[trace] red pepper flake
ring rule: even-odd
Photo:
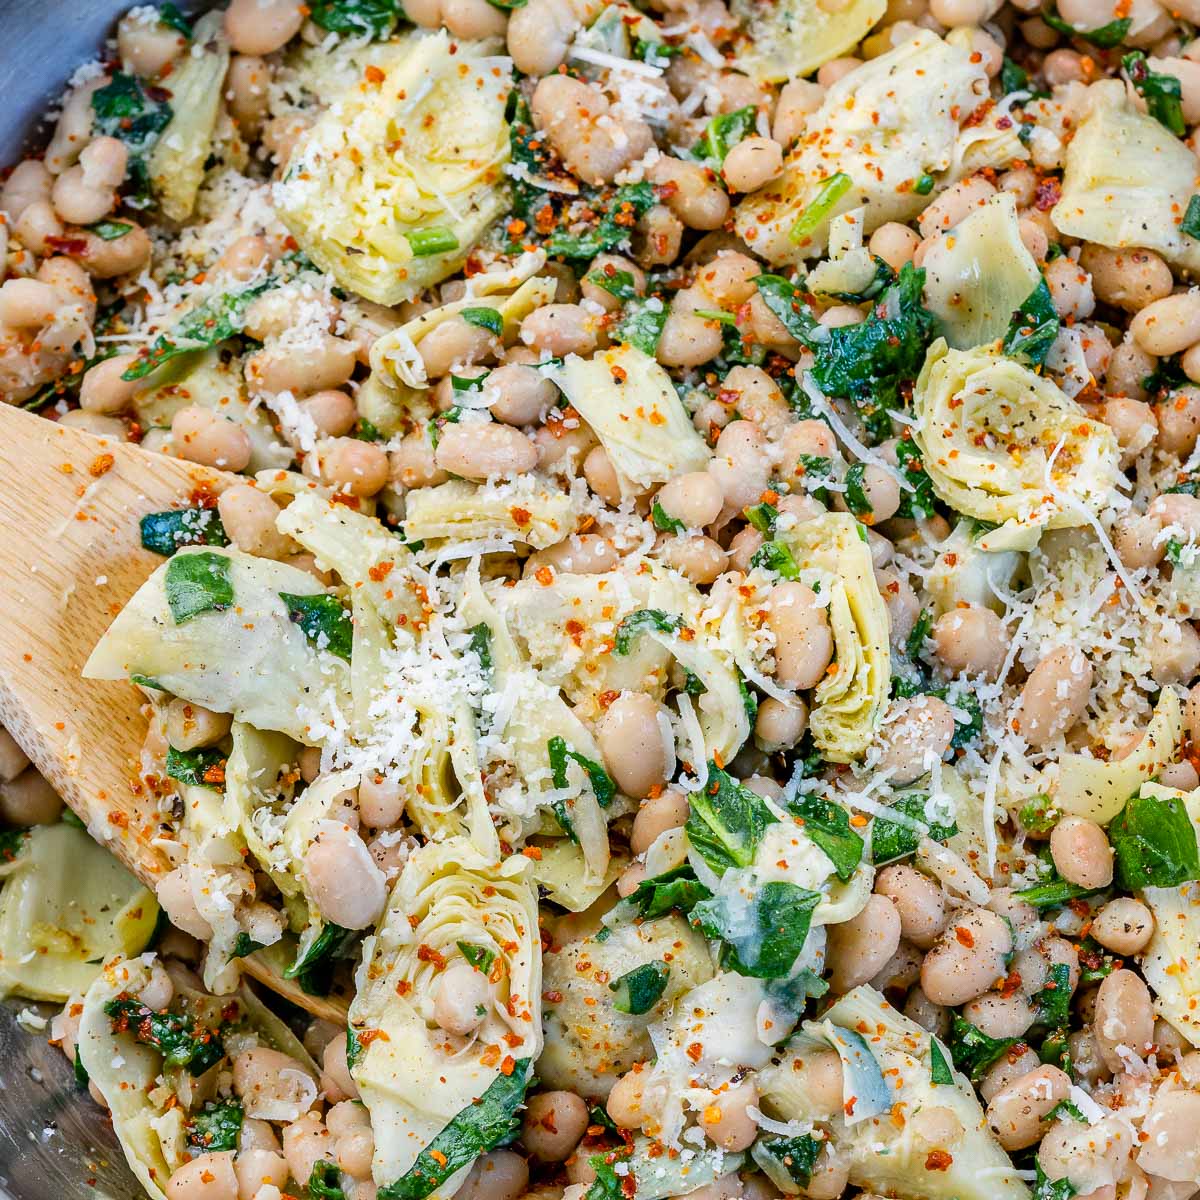
[[[702,1044],[698,1042],[693,1042],[687,1046],[686,1051],[688,1057],[694,1062],[698,1062],[703,1055],[704,1049]]]
[[[1040,211],[1047,211],[1055,206],[1061,198],[1061,189],[1060,182],[1054,178],[1043,178],[1037,185],[1035,192],[1034,206]]]
[[[957,926],[955,930],[955,936],[957,941],[966,948],[973,948],[975,944],[975,939],[973,934],[969,929],[964,926]]]
[[[446,958],[437,950],[423,943],[418,946],[417,956],[420,961],[429,962],[433,964],[439,970],[444,969],[446,962]]]
[[[953,1163],[953,1157],[945,1150],[937,1149],[929,1152],[924,1165],[927,1171],[946,1171]]]
[[[515,1058],[511,1055],[506,1055],[503,1060],[500,1066],[500,1073],[505,1076],[511,1076],[515,1067]]]
[[[364,71],[364,77],[367,82],[374,86],[378,86],[383,83],[386,77],[384,72],[378,67],[374,65],[368,65]]]
[[[514,507],[510,509],[510,514],[517,526],[523,528],[531,524],[532,516],[529,510],[521,507]]]
[[[375,582],[381,582],[392,572],[394,565],[392,561],[384,561],[369,568],[368,574],[370,579]]]
[[[92,462],[89,467],[89,474],[95,478],[99,478],[111,470],[114,465],[115,461],[114,455],[110,453],[104,453],[97,456]]]

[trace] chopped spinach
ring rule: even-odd
[[[147,514],[140,519],[141,545],[147,550],[169,558],[182,546],[197,545],[228,546],[229,540],[216,509],[196,507],[171,510]]]
[[[753,281],[765,305],[780,321],[791,336],[802,343],[811,347],[813,342],[821,339],[823,329],[812,313],[804,298],[803,290],[799,285],[781,276],[770,274],[756,276]]]
[[[1125,889],[1135,890],[1147,887],[1173,887],[1200,878],[1200,866],[1195,829],[1184,805],[1177,797],[1157,798],[1134,796],[1126,804],[1124,809],[1109,825],[1108,834],[1116,857],[1117,877]]]
[[[225,1049],[218,1032],[199,1023],[190,1015],[156,1011],[134,998],[123,995],[104,1003],[104,1011],[111,1018],[113,1032],[130,1033],[139,1043],[152,1047],[162,1055],[166,1064],[186,1068],[192,1076],[200,1076],[224,1057]]]
[[[730,895],[720,894],[696,904],[692,911],[692,919],[706,935],[724,942],[726,947],[723,964],[740,974],[763,979],[774,979],[788,976],[806,940],[814,910],[822,898],[821,894],[787,882],[771,881],[758,887],[751,899],[736,891]]]
[[[240,931],[235,939],[233,948],[230,955],[231,958],[244,958],[264,948],[264,944],[258,942],[251,938],[247,932]]]
[[[784,543],[772,540],[765,542],[754,553],[751,558],[751,567],[775,573],[785,580],[796,580],[799,575],[799,568],[790,550]]]
[[[423,1200],[449,1178],[482,1154],[504,1142],[520,1127],[517,1113],[523,1102],[530,1075],[530,1059],[520,1059],[508,1064],[477,1100],[460,1111],[421,1152],[408,1172],[378,1189],[379,1200]]]
[[[1033,1200],[1069,1200],[1077,1194],[1077,1190],[1067,1177],[1052,1181],[1047,1177],[1040,1162],[1035,1160],[1036,1177],[1033,1192]]]
[[[902,491],[900,505],[896,515],[903,518],[916,519],[927,519],[936,515],[935,496],[931,479],[925,469],[919,449],[911,438],[903,437],[896,442],[896,456],[900,471],[913,490]]]
[[[350,957],[361,931],[349,930],[328,921],[307,947],[299,952],[293,962],[283,972],[284,978],[298,980],[303,991],[310,995],[327,995],[331,986],[335,960]]]
[[[1057,822],[1057,812],[1048,796],[1043,794],[1036,794],[1018,810],[1018,818],[1022,827],[1031,833],[1044,836],[1049,833]]]
[[[347,662],[351,659],[353,643],[353,625],[349,613],[336,597],[322,594],[306,595],[279,593],[281,599],[287,607],[289,619],[301,629],[310,643],[318,649],[326,650]]]
[[[109,83],[91,94],[94,133],[116,138],[124,143],[128,151],[127,175],[131,186],[129,201],[139,207],[147,207],[152,201],[147,157],[163,131],[172,119],[173,111],[161,89],[147,89],[135,75],[117,70]]]
[[[480,668],[487,676],[493,671],[493,659],[491,649],[491,629],[486,623],[480,622],[469,630],[470,638],[468,645],[468,650],[476,655],[480,664]]]
[[[704,789],[690,795],[690,813],[685,827],[689,842],[710,868],[721,875],[729,868],[750,866],[767,827],[777,820],[761,796],[710,762],[708,783]]]
[[[760,502],[744,510],[744,515],[750,524],[767,538],[773,534],[779,511],[772,503]]]
[[[87,229],[105,241],[114,241],[126,236],[133,228],[132,224],[109,219],[105,219],[86,226]]]
[[[693,150],[693,156],[707,160],[718,169],[731,148],[754,131],[757,111],[756,106],[747,106],[713,117],[709,122],[702,138]]]
[[[309,0],[309,15],[315,24],[330,31],[353,36],[369,36],[374,39],[381,39],[390,34],[402,13],[398,0]]]
[[[635,299],[626,304],[622,318],[611,330],[614,341],[631,345],[652,357],[656,352],[669,311],[661,299],[652,297],[645,299]]]
[[[641,609],[630,613],[621,620],[616,629],[614,644],[614,652],[620,656],[628,655],[636,638],[648,630],[656,630],[665,634],[675,633],[682,629],[684,623],[681,616],[654,609]]]
[[[659,501],[655,499],[652,504],[651,515],[654,526],[660,531],[674,533],[682,532],[686,528],[684,522],[669,515],[662,507]]]
[[[1065,1028],[1068,1023],[1071,994],[1069,967],[1063,963],[1055,963],[1050,968],[1047,984],[1033,997],[1033,1003],[1038,1015],[1038,1022],[1055,1029]]]
[[[763,1152],[782,1166],[793,1183],[802,1189],[807,1188],[824,1141],[810,1134],[803,1134],[795,1137],[766,1139],[761,1143]]]
[[[326,1159],[318,1159],[313,1165],[306,1186],[310,1200],[345,1200],[345,1194],[341,1184],[341,1173],[336,1163]]]
[[[624,186],[618,189],[598,221],[593,227],[580,234],[572,234],[560,230],[552,234],[545,244],[546,253],[572,259],[590,259],[601,253],[618,249],[627,242],[636,223],[655,204],[655,193],[650,183],[642,182]]]
[[[665,991],[670,975],[670,968],[664,962],[652,962],[643,964],[624,974],[609,984],[609,989],[616,994],[612,1006],[618,1011],[633,1015],[643,1015],[655,1006]]]
[[[862,859],[864,848],[863,838],[850,827],[850,818],[845,809],[833,802],[811,795],[802,795],[790,804],[790,810],[802,818],[804,830],[812,840],[830,859],[840,880],[845,883],[852,877]]]
[[[76,1046],[73,1062],[73,1073],[75,1085],[79,1090],[87,1090],[90,1080],[90,1076],[82,1062],[78,1047]]]
[[[198,786],[218,790],[224,790],[226,771],[226,756],[216,748],[199,748],[183,751],[168,745],[165,768],[167,776],[190,786]]]
[[[1181,232],[1194,239],[1200,239],[1200,196],[1194,195],[1189,200],[1188,205],[1180,225]]]
[[[846,508],[858,518],[871,517],[874,510],[866,491],[864,479],[865,473],[865,463],[859,462],[850,466],[844,476]]]
[[[622,302],[634,299],[638,294],[634,278],[631,272],[614,268],[610,265],[602,269],[593,270],[585,276],[585,281],[604,290]]]
[[[1032,366],[1043,366],[1050,349],[1059,332],[1060,321],[1045,279],[1041,278],[1034,290],[1013,315],[1004,339],[1003,348],[1005,353],[1011,356],[1025,358]]]
[[[7,863],[13,862],[19,855],[24,846],[29,834],[29,829],[6,829],[0,831],[0,862]]]
[[[167,602],[176,625],[182,624],[198,615],[211,611],[221,611],[233,604],[234,596],[231,578],[231,560],[226,556],[209,551],[177,554],[167,564],[164,584]]]
[[[462,941],[457,941],[456,945],[468,963],[478,971],[485,975],[490,972],[496,958],[495,952],[491,949]]]
[[[932,613],[927,609],[922,608],[905,643],[905,653],[912,660],[918,659],[924,648],[925,642],[929,638],[933,623]]]
[[[881,815],[874,818],[871,829],[871,851],[873,861],[877,867],[909,856],[916,852],[922,835],[908,825],[892,821]],[[958,832],[956,824],[943,825],[937,822],[929,823],[926,816],[927,795],[923,793],[910,793],[897,799],[892,808],[910,820],[928,826],[928,835],[933,841],[944,842]]]
[[[605,808],[609,807],[616,794],[616,785],[603,766],[571,748],[560,735],[549,739],[547,746],[553,781],[556,788],[568,787],[567,760],[573,760],[584,770],[598,804]]]
[[[458,315],[469,324],[486,330],[498,337],[503,334],[503,318],[497,309],[491,307],[479,306],[460,309]]]
[[[1094,894],[1096,889],[1089,889],[1062,879],[1054,879],[1017,892],[1015,896],[1025,903],[1035,908],[1041,908],[1061,906],[1074,899]]]
[[[1016,1038],[998,1039],[991,1038],[961,1016],[955,1014],[948,1044],[955,1066],[974,1082],[978,1082],[984,1072],[1006,1052],[1016,1042]]]
[[[948,1062],[939,1042],[934,1036],[930,1038],[930,1071],[931,1083],[936,1086],[954,1085],[953,1071],[950,1062]]]
[[[663,874],[641,882],[625,902],[643,918],[649,920],[675,910],[688,914],[699,900],[707,899],[711,894],[707,887],[699,882],[690,866],[684,865]]]
[[[192,1117],[187,1133],[188,1146],[199,1152],[204,1153],[236,1150],[244,1116],[242,1105],[234,1100],[222,1103],[210,1102],[199,1112]]]
[[[1068,24],[1058,14],[1056,4],[1052,3],[1042,10],[1041,17],[1044,22],[1059,33],[1069,37],[1079,37],[1102,49],[1111,49],[1120,44],[1128,33],[1133,19],[1126,17],[1114,20],[1092,30],[1080,30]]]
[[[1149,113],[1177,137],[1185,136],[1187,128],[1182,111],[1182,91],[1181,82],[1176,76],[1151,70],[1144,51],[1136,50],[1122,56],[1122,66],[1135,89],[1144,98]]]

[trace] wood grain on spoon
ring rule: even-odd
[[[80,679],[83,664],[114,617],[162,560],[141,547],[139,521],[144,514],[185,505],[196,493],[216,495],[239,477],[62,426],[0,402],[0,599],[5,615],[0,631],[0,719],[35,765],[100,841],[149,887],[172,866],[150,840],[160,833],[154,798],[139,781],[139,754],[147,730],[139,691],[129,684]],[[308,1012],[342,1024],[345,1006],[307,994],[257,957],[242,960],[246,972]]]

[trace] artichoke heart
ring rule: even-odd
[[[887,5],[881,0],[854,0],[846,6],[828,10],[815,0],[733,0],[731,11],[743,24],[748,36],[747,44],[739,52],[739,66],[758,82],[778,82],[806,76],[830,60],[848,51],[866,36],[884,14]]]
[[[511,83],[511,63],[507,58],[488,56],[470,43],[452,41],[444,30],[430,35],[415,33],[398,40],[355,84],[335,100],[295,148],[284,180],[276,188],[276,210],[308,255],[343,286],[375,302],[389,306],[405,301],[459,269],[484,230],[507,206],[502,169],[510,154],[504,110]],[[457,246],[434,253],[422,253],[431,230],[452,232]]]
[[[1110,427],[1089,419],[1081,408],[1051,381],[1015,360],[989,349],[950,350],[942,339],[931,347],[914,392],[914,407],[918,420],[914,433],[935,493],[955,510],[982,521],[1026,527],[1063,528],[1087,524],[1118,482],[1118,445]]]

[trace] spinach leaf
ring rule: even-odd
[[[1022,357],[1034,366],[1043,366],[1050,349],[1059,332],[1060,322],[1044,276],[1030,295],[1013,315],[1003,342],[1004,352],[1013,357]]]
[[[762,1149],[765,1154],[783,1166],[789,1178],[800,1188],[806,1188],[811,1180],[813,1171],[824,1141],[809,1134],[803,1134],[795,1137],[771,1139],[762,1143]]]
[[[952,708],[954,712],[955,728],[951,741],[951,748],[956,749],[964,748],[982,734],[983,720],[982,708],[978,700],[974,695],[966,693],[953,702]],[[961,720],[958,713],[964,710],[968,715],[966,720]]]
[[[930,1073],[931,1083],[936,1086],[947,1085],[954,1085],[953,1071],[936,1037],[930,1037]]]
[[[325,1159],[318,1159],[313,1165],[306,1187],[310,1200],[345,1200],[345,1194],[341,1184],[341,1173],[336,1163]]]
[[[799,245],[803,245],[811,241],[811,236],[821,225],[844,195],[851,189],[853,182],[849,175],[842,172],[838,172],[822,182],[816,194],[796,221],[789,232],[789,240]]]
[[[622,1180],[633,1177],[629,1174],[618,1176],[615,1170],[615,1163],[628,1159],[630,1152],[628,1148],[622,1146],[608,1152],[591,1156],[588,1161],[595,1174],[595,1178],[585,1194],[584,1200],[626,1200]]]
[[[636,223],[655,203],[654,189],[649,183],[641,182],[619,188],[597,223],[590,229],[580,234],[571,234],[560,230],[552,234],[545,244],[546,253],[572,259],[590,259],[603,252],[617,249],[627,242]]]
[[[671,517],[662,507],[659,501],[655,499],[652,504],[651,515],[655,528],[663,532],[679,533],[686,528],[683,521]]]
[[[248,933],[240,931],[235,939],[233,948],[230,955],[231,958],[244,958],[264,948],[264,944],[258,942],[252,939]]]
[[[158,15],[160,23],[175,30],[188,39],[192,38],[192,28],[187,19],[177,6],[169,1],[160,5]]]
[[[1054,808],[1051,800],[1047,795],[1037,794],[1018,810],[1018,818],[1022,827],[1033,834],[1044,835],[1050,833],[1058,819],[1058,810]]]
[[[1096,889],[1089,889],[1062,879],[1054,879],[1017,892],[1015,896],[1031,906],[1037,909],[1064,905],[1070,900],[1094,894]]]
[[[770,537],[774,531],[779,512],[775,505],[765,502],[761,502],[743,510],[747,522],[766,537]]]
[[[224,546],[230,543],[216,509],[196,507],[149,513],[140,519],[141,545],[147,550],[169,558],[179,547],[198,544]]]
[[[11,863],[18,857],[29,835],[29,829],[9,829],[0,831],[0,862]]]
[[[90,1077],[82,1062],[78,1048],[76,1047],[73,1063],[73,1071],[75,1086],[80,1090],[86,1090],[90,1081]]]
[[[129,153],[127,172],[131,187],[130,202],[140,207],[147,207],[152,201],[147,157],[163,131],[172,119],[173,111],[161,89],[153,89],[155,96],[151,95],[136,76],[120,71],[113,73],[111,82],[92,94],[93,132],[116,138],[124,143]]]
[[[519,1127],[518,1110],[522,1105],[529,1080],[531,1060],[521,1059],[508,1064],[508,1072],[499,1074],[478,1099],[455,1115],[427,1147],[423,1149],[410,1169],[398,1179],[379,1188],[379,1200],[423,1200],[460,1169],[470,1164],[481,1154],[506,1141]]]
[[[1081,1110],[1071,1100],[1067,1099],[1059,1102],[1050,1112],[1046,1119],[1050,1121],[1068,1119],[1075,1121],[1081,1124],[1087,1124],[1086,1119]]]
[[[1123,810],[1109,825],[1108,834],[1116,856],[1117,877],[1124,888],[1134,890],[1149,887],[1173,887],[1200,878],[1200,868],[1195,829],[1184,805],[1177,797],[1163,799],[1135,796],[1130,799]]]
[[[708,937],[722,940],[728,948],[723,961],[731,969],[742,975],[766,979],[782,978],[788,976],[804,944],[810,927],[812,914],[822,897],[820,893],[786,882],[772,881],[758,887],[751,898],[736,891],[729,895],[720,894],[696,904],[692,911],[692,919]]]
[[[635,639],[645,631],[653,629],[666,634],[674,633],[681,629],[684,623],[681,616],[654,609],[642,609],[630,613],[620,621],[615,632],[614,651],[619,656],[628,655]]]
[[[226,776],[226,756],[217,748],[198,748],[182,752],[168,745],[165,768],[167,776],[188,785],[205,787],[216,790],[223,790]]]
[[[924,648],[925,642],[929,638],[933,623],[932,613],[927,609],[922,609],[905,643],[905,652],[908,658],[914,660],[918,659]]]
[[[763,274],[752,279],[765,305],[780,321],[790,335],[809,347],[823,336],[822,329],[805,300],[802,288],[784,277],[770,274]]]
[[[900,385],[916,378],[935,330],[936,319],[921,303],[925,271],[905,263],[895,283],[888,287],[863,323],[823,331],[823,338],[809,342],[816,358],[810,375],[826,395],[845,399],[854,406],[868,436],[877,443],[891,436],[891,419],[886,410],[900,408]]]
[[[166,362],[180,355],[219,344],[240,333],[246,311],[255,299],[275,284],[270,277],[236,292],[225,293],[212,297],[186,314],[170,331],[159,336],[148,350],[141,351],[138,358],[120,377],[126,381],[136,381],[150,374]]]
[[[189,1146],[202,1153],[234,1150],[238,1149],[238,1138],[243,1122],[243,1107],[236,1100],[223,1103],[208,1102],[202,1110],[194,1115],[187,1132],[187,1139]]]
[[[599,806],[608,808],[616,794],[616,785],[603,766],[572,749],[561,736],[555,736],[548,741],[547,746],[554,785],[558,789],[568,786],[567,759],[575,761],[585,772]]]
[[[355,36],[367,35],[375,39],[382,39],[390,33],[398,21],[401,11],[397,0],[309,0],[309,14],[314,23],[329,31]]]
[[[352,1025],[347,1025],[347,1066],[352,1069],[360,1059],[365,1049],[356,1029]]]
[[[1052,1181],[1047,1177],[1040,1162],[1035,1160],[1036,1175],[1033,1193],[1033,1200],[1069,1200],[1077,1194],[1077,1190],[1067,1177]]]
[[[796,580],[799,575],[799,568],[790,550],[784,543],[772,540],[764,543],[751,557],[751,567],[772,572],[787,580]]]
[[[878,866],[910,856],[916,852],[921,835],[907,825],[891,821],[883,816],[876,816],[872,824],[871,831],[871,850],[873,863]],[[926,804],[928,797],[925,793],[910,793],[901,797],[892,805],[893,809],[911,820],[928,826],[928,835],[933,841],[944,842],[958,832],[956,824],[943,825],[937,822],[929,823],[926,817]]]
[[[1052,3],[1042,10],[1041,16],[1043,21],[1053,29],[1066,36],[1081,38],[1102,49],[1111,49],[1120,44],[1128,33],[1133,20],[1128,17],[1117,19],[1095,29],[1086,31],[1080,30],[1070,25],[1058,15],[1056,4]]]
[[[912,492],[902,491],[898,516],[911,519],[927,519],[936,515],[935,495],[930,477],[926,471],[917,444],[910,438],[906,436],[899,439],[896,444],[897,462],[902,474],[912,488]]]
[[[349,930],[328,921],[306,949],[300,950],[291,965],[283,971],[284,979],[297,978],[304,993],[311,995],[327,995],[331,985],[335,960],[350,957],[361,931]]]
[[[1038,1013],[1038,1022],[1055,1029],[1066,1028],[1069,1020],[1069,1009],[1071,996],[1069,967],[1063,963],[1055,963],[1050,967],[1048,983],[1033,998],[1033,1004]]]
[[[670,968],[663,962],[652,962],[640,965],[609,984],[609,989],[617,994],[612,1004],[617,1011],[633,1015],[642,1015],[651,1010],[663,995],[669,980]]]
[[[865,489],[865,464],[858,462],[850,466],[845,475],[844,483],[846,488],[845,495],[846,504],[849,511],[859,518],[870,517],[873,513],[873,508]]]
[[[862,859],[864,844],[862,837],[851,828],[849,816],[845,809],[833,802],[813,795],[801,795],[790,805],[790,809],[803,819],[804,830],[812,840],[830,859],[840,880],[845,883],[852,877]]]
[[[468,963],[475,969],[486,976],[490,971],[496,959],[496,953],[488,948],[461,941],[457,941],[456,945]]]
[[[611,330],[613,340],[631,345],[652,357],[656,352],[668,314],[668,307],[659,297],[631,300],[626,306],[622,317]]]
[[[493,307],[469,307],[461,309],[458,314],[468,324],[485,329],[498,337],[503,334],[503,319],[499,311]]]
[[[586,275],[585,281],[606,291],[622,302],[626,302],[637,297],[637,290],[634,278],[631,272],[617,269],[609,263],[604,268],[595,270]]]
[[[1145,52],[1136,50],[1122,56],[1122,66],[1134,87],[1146,102],[1148,112],[1177,137],[1184,137],[1187,131],[1182,112],[1182,94],[1181,81],[1175,76],[1150,70]]]
[[[94,233],[104,241],[114,241],[126,236],[134,227],[130,224],[114,220],[105,219],[86,226],[89,231]]]
[[[689,796],[691,809],[685,828],[690,843],[712,870],[720,874],[732,867],[746,867],[751,865],[766,828],[778,820],[759,795],[710,762],[708,783],[704,789]]]
[[[469,629],[470,639],[467,648],[476,655],[479,661],[481,669],[485,675],[490,675],[493,669],[493,661],[491,649],[491,628],[485,623],[481,622]]]
[[[234,600],[229,557],[208,551],[173,556],[167,565],[164,584],[167,602],[176,625],[182,624],[196,616],[209,611],[221,611],[231,606]]]
[[[1193,195],[1189,200],[1185,214],[1180,224],[1180,230],[1186,235],[1194,239],[1200,239],[1200,196]]]
[[[1028,73],[1005,54],[1003,60],[999,78],[1001,89],[1004,94],[1028,89],[1029,79]]]
[[[124,994],[105,1003],[104,1011],[112,1020],[112,1030],[117,1033],[129,1033],[137,1041],[158,1051],[168,1065],[186,1067],[191,1075],[200,1076],[224,1057],[224,1045],[217,1032],[199,1023],[189,1015],[155,1011],[136,999]]]
[[[649,920],[676,909],[686,915],[700,901],[708,898],[712,893],[698,881],[691,867],[684,865],[663,874],[641,882],[632,894],[624,901],[644,919]]]
[[[693,148],[693,156],[708,160],[719,169],[730,149],[739,142],[754,132],[757,110],[755,106],[748,106],[714,116],[709,122],[702,140]]]
[[[309,642],[318,649],[326,650],[347,662],[351,660],[353,641],[353,624],[349,613],[336,597],[322,594],[306,595],[279,593],[281,599],[288,608],[289,619],[300,627]]]
[[[1016,1042],[1015,1038],[995,1039],[988,1036],[964,1018],[955,1014],[948,1044],[955,1066],[974,1082]]]

